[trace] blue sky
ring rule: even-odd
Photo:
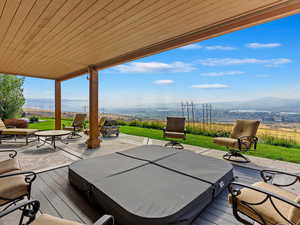
[[[105,107],[123,106],[162,103],[176,103],[184,100],[192,100],[196,102],[214,102],[240,100],[250,100],[265,97],[300,98],[300,63],[300,40],[300,14],[290,17],[271,22],[204,41],[195,44],[169,51],[105,70],[99,71],[100,79],[100,104]],[[54,82],[40,79],[26,78],[24,87],[25,97],[30,98],[54,98]],[[85,75],[62,83],[62,97],[69,99],[88,99],[88,81]]]

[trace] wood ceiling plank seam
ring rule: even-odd
[[[36,13],[38,14],[32,13],[33,17],[34,18],[30,20],[30,22],[26,28],[28,30],[20,32],[18,32],[22,35],[19,39],[22,40],[23,40],[24,35],[26,35],[39,18],[40,16],[48,5],[50,4],[51,0],[49,0],[48,3],[45,1],[38,1],[36,2],[41,4],[36,4],[38,12]],[[16,38],[14,41],[17,42],[15,46],[12,50],[7,52],[8,53],[4,59],[5,60],[4,62],[8,61],[8,59],[11,63],[10,56],[12,54],[14,54],[18,46],[18,42],[19,43],[17,38],[19,37],[17,35]],[[2,62],[0,65],[6,64]],[[34,11],[33,9],[32,12]],[[29,16],[28,18],[30,18]]]
[[[77,4],[73,5],[73,7],[71,7],[71,9],[65,14],[67,15],[64,15],[62,19],[57,22],[53,27],[47,34],[51,33],[58,25],[58,23],[59,25],[61,21],[70,14],[73,9],[74,11],[74,8],[78,7],[78,6],[81,2],[81,0],[78,0]],[[43,38],[44,39],[45,39],[47,35]],[[75,0],[70,0],[73,1]]]
[[[227,33],[233,30],[237,30],[241,27],[249,26],[246,24],[257,24],[261,22],[261,21],[270,20],[275,17],[279,18],[281,14],[285,16],[294,14],[300,12],[300,4],[296,4],[278,10],[276,11],[272,11],[268,14],[262,14],[257,17],[252,17],[251,15],[244,19],[238,22],[232,21],[233,22],[226,27],[224,32],[224,27],[221,28],[217,27],[209,32],[214,36],[219,36],[215,33]],[[137,58],[141,58],[141,54],[136,51],[130,55],[126,54],[123,56],[119,56],[119,57],[96,65],[98,70],[103,69],[122,63],[130,61]],[[160,52],[165,51],[165,49],[173,49],[176,43],[174,44],[170,44],[166,43],[168,47],[161,46],[161,45],[151,49],[147,52],[145,52],[145,49],[141,49],[141,51],[144,51],[143,56],[150,55]],[[177,47],[182,46],[187,43],[191,43],[196,41],[194,40],[205,39],[198,37],[198,34],[194,34],[194,36],[187,37],[183,35],[186,41],[180,40],[172,40],[177,42]],[[82,75],[84,72],[84,70],[80,70],[61,76],[60,80],[70,79],[74,77]],[[209,34],[204,38],[207,39]],[[125,55],[125,60],[124,58]]]
[[[96,36],[98,36],[98,34],[93,35]],[[98,40],[97,38],[96,42]]]
[[[3,40],[4,47],[3,47],[2,51],[5,52],[9,49],[10,44],[12,41],[16,36],[20,29],[20,28],[24,23],[27,17],[30,13],[35,4],[36,4],[37,0],[35,0],[32,4],[32,5],[27,4],[29,3],[24,4],[24,10],[21,10],[22,15],[17,15],[18,18],[23,18],[22,20],[18,20],[22,22],[17,25],[15,24],[14,23],[13,28],[16,30],[11,29],[12,31],[10,32],[14,32],[13,34],[9,34],[9,31],[8,34],[5,36],[10,37],[11,37],[10,40]],[[2,47],[2,42],[0,45],[0,50]],[[26,1],[22,1],[22,3],[24,2]],[[8,44],[8,45],[6,44],[7,42]],[[15,21],[17,21],[16,19]]]
[[[79,5],[85,1],[81,1],[78,5],[79,6],[77,6],[69,13],[71,14],[72,13],[77,9],[81,10],[80,14],[81,13],[83,13],[85,9],[86,8],[80,7],[82,5]],[[60,31],[63,31],[64,28],[70,24],[66,24]],[[69,22],[72,23],[74,22],[74,19],[73,19]],[[94,3],[99,0],[96,0],[92,3]],[[90,4],[89,6],[91,6]],[[75,16],[77,16],[76,14]],[[55,33],[54,35],[56,35]]]
[[[149,2],[151,1],[146,0]],[[155,0],[158,1],[160,0]]]
[[[97,38],[95,42],[98,42],[98,40]],[[176,13],[175,11],[173,15],[177,14]],[[219,1],[217,0],[213,1],[215,2]],[[169,15],[166,15],[166,17],[169,17]],[[123,35],[126,36],[127,36],[127,32],[126,34]],[[69,55],[71,55],[75,54],[73,53],[71,54]],[[189,7],[192,8],[192,7],[193,6]],[[170,11],[171,10],[167,11],[170,12]],[[155,17],[156,19],[158,18],[156,17]],[[159,20],[161,19],[160,17]],[[106,44],[105,42],[104,45]],[[231,0],[233,1],[235,0]],[[174,8],[176,8],[175,6]],[[146,25],[145,27],[147,27]],[[161,15],[162,15],[162,14],[161,13]]]
[[[116,47],[114,48],[119,48],[120,46],[113,45]],[[105,52],[105,49],[102,48],[102,52]],[[117,41],[112,41],[115,43],[117,43]],[[75,56],[73,57],[77,56],[73,54],[72,56]],[[156,32],[151,32],[154,33]],[[98,51],[93,51],[96,52]],[[168,22],[167,24],[169,24]],[[164,27],[164,29],[165,29],[165,28]],[[96,50],[97,50],[97,49],[96,48]]]
[[[7,27],[5,33],[4,31],[4,35],[1,35],[4,37],[0,37],[0,48],[1,50],[2,43],[4,39],[5,39],[7,34],[8,34],[8,31],[11,27],[17,13],[20,7],[22,2],[20,0],[19,3],[11,19],[10,20],[10,21]]]
[[[41,46],[41,48],[37,48],[35,49],[39,52],[42,52],[46,50],[44,49],[46,45],[42,45],[44,46]],[[26,59],[30,60],[33,55],[34,57],[34,53],[36,52],[32,52],[32,54]],[[101,9],[97,10],[100,12],[95,12],[95,14],[101,12],[99,11],[104,11]],[[40,42],[40,44],[43,43],[43,42]],[[43,41],[45,39],[41,40]],[[51,48],[51,46],[48,47]],[[113,0],[110,1],[112,2]],[[45,37],[46,39],[46,36]]]
[[[0,21],[2,17],[2,16],[4,12],[4,10],[6,6],[8,0],[5,0],[3,3],[0,16]]]
[[[33,55],[35,54],[31,52],[35,49],[33,48],[29,48],[30,52],[30,53],[27,54],[27,56],[30,55],[28,56]],[[98,10],[99,11],[94,13],[96,14],[97,12],[100,17],[100,15],[99,14],[101,10],[102,9]],[[42,49],[42,48],[46,46],[44,44],[41,49],[40,47],[38,50]],[[18,59],[19,60],[22,62],[22,59],[25,57]],[[64,32],[68,34],[68,31],[65,30]],[[79,26],[81,25],[77,26],[77,27],[81,27]],[[26,58],[27,60],[27,57]]]
[[[0,41],[2,41],[5,36],[6,35],[9,28],[15,16],[17,11],[21,4],[21,2],[17,0],[13,0],[15,1],[10,1],[6,6],[3,13],[2,17],[0,21],[0,30],[3,32],[0,32]]]
[[[15,61],[19,59],[17,58],[23,57],[28,52],[28,48],[35,38],[47,25],[53,18],[63,6],[67,1],[67,0],[62,1],[60,0],[52,0],[45,10],[43,12],[37,21],[24,38],[23,45],[20,50],[16,49],[16,50],[20,52],[17,56],[19,56],[20,57],[13,58],[12,61]]]
[[[12,43],[15,39],[20,31],[22,26],[23,26],[28,17],[36,4],[38,0],[35,0],[35,1],[31,8],[28,12],[27,14],[22,21],[22,22],[18,28],[17,31],[14,36],[10,41],[4,50],[5,52],[9,51],[10,47]],[[1,64],[1,59],[2,59],[0,55],[0,66]]]
[[[172,25],[179,25],[178,22],[175,21],[173,24],[169,23],[166,23],[170,26],[168,27],[162,27],[161,29],[167,30],[169,27],[173,28],[174,26]],[[147,35],[148,37],[152,36],[156,38],[159,33],[155,31],[151,31],[153,32],[148,32]],[[116,49],[121,48],[119,47],[124,45],[124,43],[119,42],[121,43],[114,46],[115,48]],[[188,21],[185,22],[183,21],[180,22],[183,23],[183,26],[188,23],[190,22]],[[136,42],[132,42],[133,44],[138,43],[142,43],[137,41]],[[105,50],[107,49],[102,49],[104,53],[105,52],[106,52]],[[152,42],[152,40],[148,40],[148,42]],[[182,19],[184,19],[184,16],[181,16]],[[126,45],[127,48],[128,46],[128,48],[131,46]],[[210,12],[209,8],[207,11],[208,12]],[[97,51],[95,51],[95,54],[97,54]],[[109,49],[110,46],[106,47]],[[143,37],[140,38],[143,40]],[[99,52],[99,54],[103,54],[101,53]],[[222,10],[222,8],[219,9]],[[200,13],[203,14],[203,12]],[[112,52],[114,51],[109,51]],[[196,17],[195,19],[197,19]],[[178,32],[180,32],[179,30]],[[95,56],[94,54],[93,56]]]
[[[86,30],[84,30],[80,32],[84,35],[86,35],[86,31],[85,33]],[[76,33],[73,37],[75,38],[77,35]],[[94,25],[93,23],[90,27],[93,27]],[[64,38],[66,37],[61,37]],[[45,51],[44,48],[43,50]],[[101,8],[100,10],[102,10]],[[100,18],[99,20],[101,20]],[[96,23],[97,23],[96,21],[95,25]],[[69,34],[71,34],[70,32]],[[140,1],[141,1],[142,0],[140,0]],[[124,2],[124,4],[125,4],[125,3]],[[105,17],[105,16],[104,15],[104,17]],[[68,39],[68,41],[69,41],[69,40]]]

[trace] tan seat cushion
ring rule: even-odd
[[[5,161],[0,161],[0,174],[2,174],[7,173],[12,171],[21,170],[21,169],[18,159],[14,158],[15,159],[3,160]]]
[[[83,224],[63,219],[52,216],[45,214],[43,214],[36,219],[29,225],[85,225]]]
[[[223,146],[235,148],[238,148],[238,141],[237,139],[222,137],[216,137],[218,138],[214,138],[213,141],[216,144]]]
[[[0,129],[1,133],[1,134],[6,135],[28,135],[33,134],[38,131],[38,129],[34,129],[20,128],[8,128],[6,129]]]
[[[266,195],[250,189],[245,188],[241,189],[241,193],[238,197],[238,207],[239,211],[240,211],[248,216],[253,219],[260,221],[260,218],[250,209],[246,205],[241,203],[240,201],[243,201],[251,203],[257,203],[265,199]],[[269,200],[268,200],[262,204],[252,206],[252,208],[256,210],[265,220],[268,224],[286,224],[286,222],[276,211]],[[260,188],[284,197],[294,202],[298,196],[294,193],[264,182],[257,182],[252,186]],[[292,207],[288,204],[282,201],[273,198],[272,200],[277,208],[286,218],[291,219],[291,212],[294,207]],[[299,221],[300,216],[298,213],[298,217],[293,214],[293,221]],[[229,202],[232,203],[232,198],[229,194]],[[300,223],[295,223],[298,224]]]
[[[219,138],[214,138],[213,141],[214,143],[222,146],[226,146],[226,147],[238,149],[239,148],[238,144],[238,140],[237,139],[222,137],[217,137]],[[243,142],[241,144],[241,148],[244,149],[249,149],[251,147],[251,143],[247,141],[243,140]]]
[[[14,199],[24,195],[28,193],[28,185],[25,181],[25,177],[22,175],[17,175],[19,176],[14,176],[3,178],[0,179],[0,196],[5,198]],[[0,200],[0,205],[1,205],[7,202],[7,200]]]
[[[166,131],[165,133],[165,137],[172,138],[181,138],[181,139],[185,138],[185,134],[180,132],[174,132]]]

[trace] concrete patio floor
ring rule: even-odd
[[[21,140],[17,143],[12,140],[4,142],[0,145],[0,149],[15,149],[18,153],[18,158],[23,170],[32,170],[39,172],[70,164],[75,161],[87,158],[110,154],[117,151],[122,151],[141,145],[149,144],[160,145],[164,145],[166,141],[157,140],[141,137],[123,134],[118,137],[113,136],[111,137],[105,137],[101,143],[101,147],[97,149],[87,149],[85,142],[87,138],[84,134],[81,138],[73,139],[68,139],[68,144],[57,142],[58,148],[55,150],[47,144],[37,149],[37,142],[33,142],[26,146]],[[243,164],[239,163],[238,165],[260,170],[263,169],[272,169],[295,173],[299,173],[300,169],[300,165],[292,163],[256,157],[252,156],[248,156],[252,163]],[[217,158],[222,159],[224,152],[218,150],[210,149],[189,145],[184,145],[184,150],[190,150],[197,153]],[[0,156],[0,160],[7,158],[7,154],[3,152]]]

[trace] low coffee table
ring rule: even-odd
[[[56,140],[58,140],[63,143],[65,144],[69,144],[67,143],[62,141],[62,136],[70,135],[71,133],[71,131],[63,130],[49,130],[45,131],[41,131],[35,132],[35,134],[38,138],[38,143],[40,140],[44,142],[43,144],[37,145],[37,149],[38,148],[46,144],[52,145],[55,150],[56,148]]]

